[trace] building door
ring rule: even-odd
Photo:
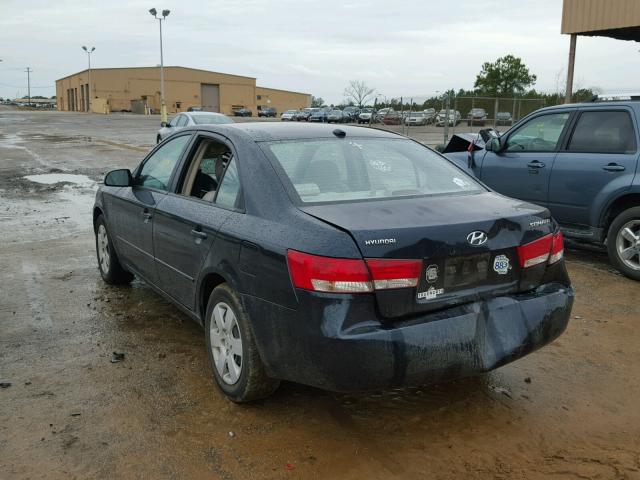
[[[204,111],[220,112],[219,93],[219,85],[209,84],[201,84],[201,98],[202,104],[201,106]]]

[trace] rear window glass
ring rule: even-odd
[[[633,153],[636,149],[635,132],[629,114],[622,111],[598,111],[596,112],[583,112],[580,116],[568,147],[568,151],[600,153]]]
[[[268,142],[264,147],[268,155],[279,164],[302,202],[307,203],[337,202],[400,197],[479,192],[484,191],[483,187],[466,174],[432,151],[412,141],[403,139],[387,139],[356,138],[352,139],[332,139]]]
[[[193,115],[192,118],[195,124],[199,125],[212,124],[224,124],[233,123],[231,119],[223,115]]]

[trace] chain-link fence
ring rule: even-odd
[[[509,128],[516,122],[530,113],[545,106],[545,98],[513,98],[470,96],[445,96],[417,99],[406,97],[383,102],[375,106],[377,113],[364,124],[372,127],[396,132],[410,137],[431,146],[446,144],[453,134],[461,132],[477,132],[484,128],[493,128],[503,131]]]

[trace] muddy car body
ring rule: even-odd
[[[495,194],[440,155],[411,140],[380,130],[322,125],[249,123],[182,130],[154,149],[134,172],[120,170],[109,173],[97,194],[94,215],[98,260],[103,278],[110,283],[127,283],[135,273],[204,327],[213,374],[220,388],[234,401],[247,401],[270,394],[283,379],[337,391],[360,391],[449,379],[491,370],[549,343],[565,329],[574,298],[562,256],[562,238],[546,209]],[[209,183],[197,179],[200,172],[211,177]]]

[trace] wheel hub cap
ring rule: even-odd
[[[212,353],[216,370],[224,382],[230,385],[236,384],[241,374],[243,365],[243,349],[237,317],[231,307],[223,301],[214,306],[210,323],[210,329],[209,334]]]
[[[110,255],[108,237],[106,229],[104,225],[100,225],[98,229],[97,236],[97,242],[98,258],[101,269],[105,273],[109,271],[110,261]]]
[[[616,240],[616,250],[621,261],[628,267],[634,270],[640,270],[640,219],[636,219],[628,222],[622,227],[618,233]]]

